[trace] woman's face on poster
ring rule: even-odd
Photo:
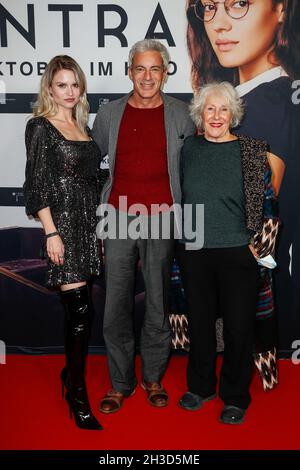
[[[259,69],[261,62],[266,60],[270,51],[271,51],[275,35],[280,24],[283,20],[283,4],[280,2],[273,6],[272,0],[253,0],[245,1],[227,0],[225,6],[224,1],[218,2],[214,2],[211,0],[199,0],[207,9],[216,8],[215,15],[210,21],[204,21],[204,26],[208,37],[214,51],[221,65],[225,67],[252,67],[254,76],[256,67]],[[234,11],[227,8],[235,9],[233,14],[240,9],[245,8],[246,4],[246,15],[238,19],[231,17],[227,12]]]

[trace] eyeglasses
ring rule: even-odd
[[[212,21],[216,14],[219,4],[223,4],[226,12],[231,18],[236,19],[240,19],[244,17],[248,13],[249,7],[249,1],[245,0],[226,0],[222,2],[210,0],[198,0],[194,3],[189,6],[193,7],[196,17],[200,20],[206,22]]]

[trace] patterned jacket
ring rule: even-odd
[[[246,218],[246,225],[248,229],[254,232],[252,239],[252,244],[259,256],[262,257],[274,253],[276,239],[280,222],[278,216],[278,205],[274,190],[271,183],[272,172],[267,157],[268,146],[266,141],[256,139],[246,136],[237,136],[240,144],[242,163],[242,168],[244,183]]]

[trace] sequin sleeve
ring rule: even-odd
[[[38,211],[47,207],[51,207],[51,180],[49,168],[49,162],[47,156],[49,143],[44,123],[40,118],[32,118],[27,124],[25,134],[25,141],[27,158],[25,174],[25,182],[23,187],[25,200],[26,214],[36,216]]]

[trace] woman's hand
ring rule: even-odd
[[[259,258],[259,256],[256,251],[250,243],[248,246],[251,252],[255,258]]]
[[[47,239],[46,247],[47,251],[47,253],[52,262],[57,265],[63,265],[64,263],[64,245],[59,235],[57,235]]]
[[[44,230],[46,238],[46,250],[49,258],[54,264],[59,265],[64,265],[64,245],[61,238],[57,232],[57,229],[54,223],[52,216],[50,207],[46,207],[38,211],[38,216],[42,223]],[[57,235],[53,234],[57,233]]]

